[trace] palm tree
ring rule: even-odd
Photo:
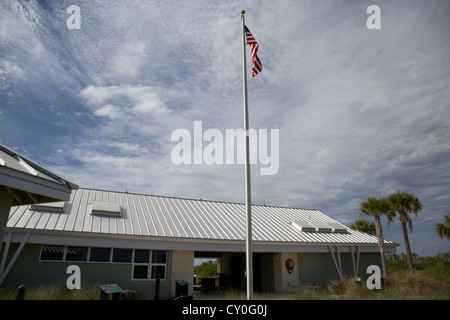
[[[360,212],[364,215],[372,216],[375,220],[375,225],[378,242],[378,246],[379,246],[382,264],[384,278],[387,278],[387,268],[384,250],[384,241],[382,231],[381,216],[387,214],[389,208],[386,198],[381,198],[369,197],[366,202],[362,202],[360,205]]]
[[[445,237],[450,240],[450,215],[445,215],[444,217],[444,221],[440,223],[437,223],[435,227],[435,230],[439,237],[441,238]]]
[[[350,227],[351,229],[367,233],[373,235],[377,234],[376,233],[376,228],[375,223],[369,221],[365,219],[359,219],[350,225]]]
[[[408,232],[406,226],[408,224],[410,232],[412,232],[412,220],[409,214],[413,213],[417,217],[417,212],[421,210],[423,206],[419,200],[414,194],[407,192],[402,192],[398,191],[398,192],[391,194],[388,199],[390,205],[390,209],[388,215],[388,221],[393,222],[395,218],[396,213],[398,214],[398,218],[401,224],[402,228],[408,265],[411,274],[415,273],[414,272],[414,268],[408,235]]]

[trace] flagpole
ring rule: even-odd
[[[246,273],[247,295],[247,300],[253,300],[253,276],[252,241],[251,207],[251,182],[250,175],[249,152],[249,139],[248,130],[249,128],[248,111],[247,82],[246,57],[246,37],[244,16],[245,12],[243,9],[241,12],[243,46],[242,44],[243,52],[243,93],[244,115],[244,128],[245,150],[245,185],[246,193],[245,197],[246,217]]]

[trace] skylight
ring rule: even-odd
[[[121,217],[121,208],[119,203],[111,202],[94,201],[92,205],[92,209],[91,214],[94,215],[104,216],[115,217]]]
[[[30,206],[30,210],[45,212],[58,213],[63,213],[64,211],[66,202],[64,201],[61,201],[57,202],[53,202],[37,204],[33,204]]]
[[[28,163],[19,156],[17,155],[15,155],[16,158],[21,166],[25,169],[31,174],[35,176],[39,175],[38,174],[38,172],[31,167]]]

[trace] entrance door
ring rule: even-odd
[[[262,291],[261,274],[261,255],[259,254],[253,254],[253,287],[254,291]]]
[[[245,257],[246,256],[242,255],[230,257],[230,286],[237,288],[241,288],[245,287],[245,278],[244,274],[245,270]],[[256,291],[262,291],[262,260],[261,254],[253,254],[253,289]]]
[[[230,286],[237,288],[240,288],[242,285],[241,279],[243,275],[242,264],[242,260],[241,256],[231,256],[229,262],[230,260],[230,273],[229,278],[230,276],[229,282],[230,280]]]

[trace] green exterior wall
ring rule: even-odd
[[[315,285],[327,282],[327,281],[339,279],[339,277],[332,257],[330,253],[298,253],[298,267],[300,285]],[[371,275],[366,273],[367,267],[370,265],[377,265],[381,267],[380,253],[360,253],[358,275],[362,280],[366,280]],[[354,277],[353,264],[350,253],[340,253],[341,259],[342,274],[343,278],[350,278]]]
[[[54,284],[66,287],[67,278],[72,274],[66,273],[68,265],[76,265],[80,267],[81,273],[81,286],[95,284],[95,285],[116,283],[124,290],[132,290],[136,291],[139,299],[154,299],[156,280],[131,280],[132,274],[132,263],[105,263],[83,262],[40,261],[41,245],[35,244],[26,244],[22,250],[13,266],[4,281],[1,287],[17,287],[21,285],[29,286],[47,284]],[[160,281],[160,299],[170,299],[171,267],[171,251],[167,251],[166,279]],[[19,245],[14,243],[10,247],[8,261],[9,262]]]
[[[156,280],[131,280],[133,263],[105,263],[83,262],[40,261],[41,244],[26,244],[6,278],[1,287],[17,288],[19,285],[32,286],[46,284],[57,284],[66,287],[67,278],[71,275],[66,273],[68,265],[76,265],[80,267],[81,273],[81,286],[115,283],[124,289],[136,291],[139,299],[154,299]],[[297,263],[295,267],[298,273],[298,285],[303,286],[315,285],[339,279],[333,259],[329,252],[321,253],[297,253]],[[254,266],[255,290],[268,292],[275,291],[276,285],[275,253],[254,253]],[[245,253],[223,252],[222,257],[222,272],[226,277],[228,285],[236,283],[238,287],[245,288]],[[160,299],[171,299],[171,283],[177,279],[172,279],[172,264],[173,252],[167,249],[166,279],[160,281]],[[369,276],[366,272],[368,265],[376,265],[381,266],[380,253],[360,253],[358,275],[364,281]],[[343,277],[354,277],[353,264],[350,253],[340,253]],[[8,263],[20,244],[12,242],[8,255]],[[284,261],[279,261],[283,264],[280,270],[285,270]],[[191,283],[191,279],[184,279]]]

